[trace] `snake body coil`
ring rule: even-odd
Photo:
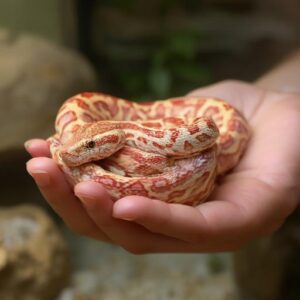
[[[58,113],[55,124],[56,134],[48,139],[53,158],[66,174],[72,184],[89,180],[100,182],[108,191],[115,200],[128,195],[140,195],[165,201],[193,205],[203,202],[209,195],[213,189],[216,176],[225,173],[234,167],[238,162],[245,149],[250,133],[247,122],[237,110],[222,100],[211,98],[187,97],[164,100],[139,104],[111,96],[98,93],[82,93],[69,99],[63,104]]]

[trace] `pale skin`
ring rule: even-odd
[[[27,164],[27,170],[33,177],[45,199],[72,231],[98,240],[116,244],[135,254],[166,252],[198,252],[235,251],[254,238],[273,233],[282,225],[285,220],[299,205],[300,196],[300,88],[295,88],[300,81],[300,55],[293,57],[291,64],[286,63],[268,74],[253,85],[236,81],[227,81],[192,91],[189,95],[207,95],[221,98],[229,102],[240,110],[248,120],[253,130],[252,137],[246,152],[239,164],[232,172],[222,178],[208,201],[196,207],[177,204],[168,204],[158,200],[137,196],[128,196],[113,203],[102,185],[92,182],[84,182],[76,185],[74,189],[67,183],[63,174],[51,158],[46,142],[37,138],[26,142],[26,149],[33,157]],[[298,81],[291,88],[289,77],[294,79],[298,75]]]

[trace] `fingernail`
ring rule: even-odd
[[[121,219],[127,221],[134,221],[134,218],[131,216],[123,212],[123,213],[117,209],[114,208],[113,213],[113,217],[118,218],[116,219]]]
[[[116,219],[121,219],[127,221],[134,221],[134,218],[132,216],[126,215],[126,211],[125,213],[123,212],[122,214],[122,209],[120,212],[118,208],[117,210],[116,207],[114,207],[113,212],[113,217],[118,218]]]
[[[29,172],[28,170],[28,172],[34,179],[37,185],[41,187],[45,187],[49,185],[50,183],[50,177],[48,173],[43,170],[32,170]]]
[[[75,193],[76,197],[78,197],[81,202],[85,205],[90,201],[91,201],[95,200],[91,197],[89,196],[91,195],[87,195],[80,193],[76,193],[76,190]]]
[[[115,218],[120,219],[126,221],[134,221],[134,218],[122,216],[117,216],[113,215]]]
[[[31,140],[29,140],[25,142],[24,144],[25,150],[26,148],[27,152],[31,144]]]

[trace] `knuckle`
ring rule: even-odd
[[[141,255],[149,253],[149,251],[143,246],[134,244],[132,245],[126,245],[122,246],[126,251],[132,254],[139,255]]]
[[[233,252],[239,251],[248,245],[254,240],[256,240],[258,236],[256,235],[244,234],[246,235],[239,235],[234,239],[227,243],[224,249],[224,251]]]
[[[191,234],[187,236],[186,241],[193,244],[199,244],[204,243],[202,242],[206,239],[202,236],[204,235],[196,234]]]
[[[260,236],[262,229],[263,231],[264,226],[264,222],[258,218],[252,218],[252,219],[245,222],[245,226],[243,226],[244,230],[243,229],[244,237],[240,242],[244,244],[248,241],[257,237]]]
[[[239,80],[233,79],[227,79],[220,81],[219,84],[220,85],[233,86],[234,88],[234,86],[246,84],[245,82]]]
[[[170,222],[171,221],[167,218],[162,218],[155,220],[155,224],[151,224],[151,231],[152,231],[156,233],[164,233],[168,230],[165,231],[165,229],[167,229],[171,227]]]
[[[274,93],[277,97],[286,101],[289,101],[294,102],[296,100],[295,104],[297,105],[300,102],[298,102],[300,98],[300,93],[296,93],[288,91],[279,92],[281,91],[277,92],[274,92]]]
[[[274,92],[270,92],[270,97],[271,103],[275,110],[277,108],[281,113],[284,112],[298,116],[298,115],[300,111],[300,93],[284,92],[276,91],[272,91]]]
[[[224,250],[224,251],[231,252],[235,252],[240,250],[249,242],[247,241],[238,241],[240,242],[236,242],[226,246]]]
[[[83,226],[80,226],[76,224],[72,223],[67,223],[67,222],[65,223],[68,229],[79,235],[84,236],[88,236],[92,233],[90,233],[90,229]]]
[[[90,226],[68,226],[69,229],[80,236],[87,237],[105,242],[111,242],[111,240],[102,232],[96,227]]]
[[[254,89],[253,85],[249,83],[239,80],[231,79],[228,79],[221,81],[217,84],[222,87],[226,87],[226,89],[234,90],[244,88],[248,88]]]
[[[274,220],[268,224],[266,224],[261,232],[261,236],[265,236],[270,235],[274,233],[280,229],[285,222],[286,218],[280,217],[280,219],[276,220]]]

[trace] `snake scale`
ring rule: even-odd
[[[227,172],[236,166],[245,149],[250,136],[250,129],[248,123],[239,111],[224,101],[209,97],[181,97],[151,102],[137,103],[100,93],[85,92],[74,96],[67,100],[58,111],[55,123],[56,133],[48,139],[52,156],[67,176],[68,180],[74,185],[79,182],[91,180],[101,183],[115,200],[128,195],[139,195],[162,200],[168,202],[196,205],[204,201],[213,190],[217,176]]]

